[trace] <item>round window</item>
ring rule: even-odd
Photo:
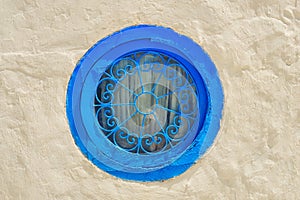
[[[223,94],[222,89],[215,66],[201,48],[190,39],[164,27],[141,25],[127,28],[101,40],[90,49],[78,63],[69,82],[67,94],[67,114],[72,134],[76,143],[84,155],[100,168],[113,175],[126,179],[142,181],[149,181],[164,180],[180,174],[190,167],[211,145],[218,131],[222,112],[223,100]]]

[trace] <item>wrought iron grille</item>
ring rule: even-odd
[[[122,149],[132,153],[141,154],[151,154],[166,151],[184,141],[185,137],[194,125],[195,118],[199,117],[197,91],[195,83],[186,68],[175,58],[160,52],[154,51],[138,51],[129,53],[117,59],[108,67],[99,80],[97,88],[95,92],[94,107],[95,117],[101,130],[107,139],[115,145]]]

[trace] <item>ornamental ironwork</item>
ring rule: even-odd
[[[150,51],[139,51],[127,54],[114,61],[107,69],[99,80],[95,96],[94,106],[95,108],[95,116],[101,129],[103,134],[114,144],[123,149],[132,153],[143,154],[155,153],[168,150],[184,140],[185,136],[194,124],[195,118],[199,115],[198,108],[197,92],[195,88],[195,84],[189,73],[177,59],[160,52]]]

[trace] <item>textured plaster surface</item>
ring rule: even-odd
[[[0,96],[0,128],[0,150],[1,154],[0,171],[0,199],[166,199],[299,199],[300,175],[300,57],[300,1],[292,0],[258,0],[236,1],[232,0],[180,1],[143,1],[139,0],[125,1],[70,1],[0,0]],[[90,163],[77,148],[70,133],[65,113],[65,99],[67,83],[76,63],[89,47],[105,36],[124,27],[142,23],[166,26],[193,39],[205,49],[216,64],[223,84],[225,96],[224,114],[219,135],[212,149],[188,171],[180,176],[164,182],[142,183],[124,181],[108,175]]]

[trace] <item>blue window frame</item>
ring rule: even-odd
[[[190,167],[196,160],[200,158],[211,145],[218,132],[223,106],[223,93],[220,81],[215,66],[206,53],[195,43],[190,39],[167,28],[147,25],[140,25],[124,29],[99,41],[86,53],[78,63],[70,79],[67,92],[66,110],[72,135],[77,145],[85,156],[101,169],[115,176],[125,179],[141,181],[154,181],[168,179],[182,173]]]

